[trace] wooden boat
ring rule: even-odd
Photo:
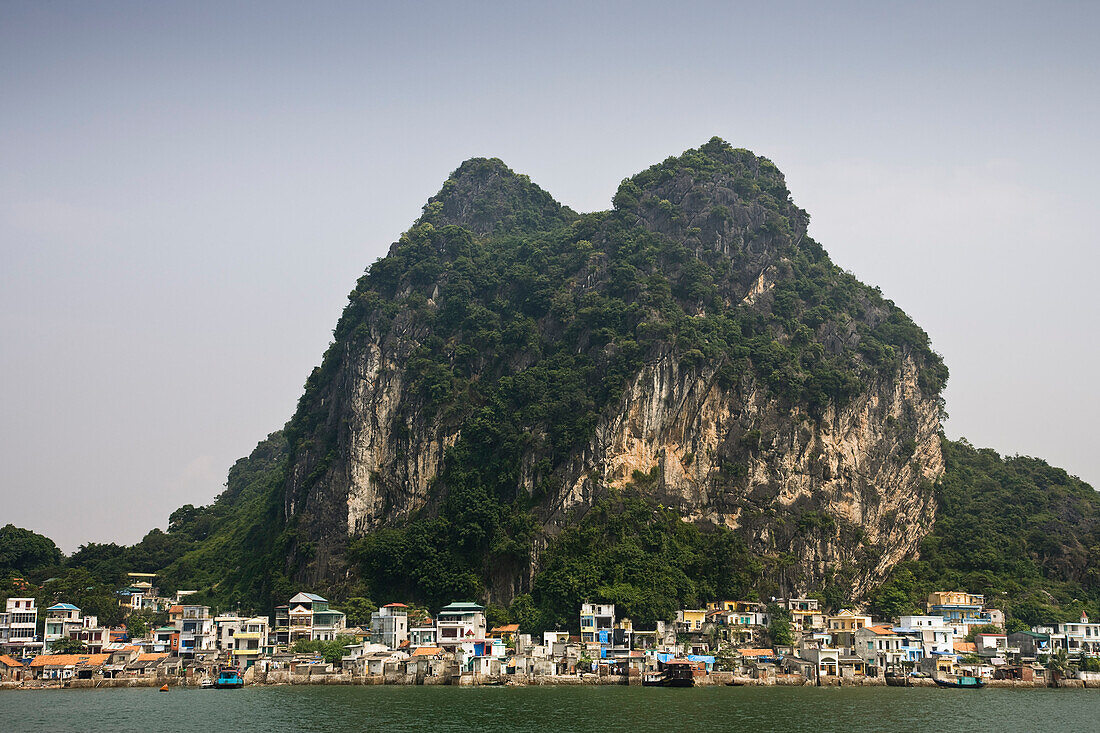
[[[662,665],[659,682],[651,683],[651,686],[674,687],[694,687],[694,664],[685,660],[670,660]],[[647,684],[643,679],[643,685]]]
[[[215,689],[233,689],[243,687],[243,679],[237,670],[232,668],[223,668],[220,672],[213,684]]]
[[[945,688],[964,689],[978,689],[984,687],[985,683],[981,678],[966,676],[959,676],[952,679],[934,677],[933,680],[937,686]]]
[[[886,672],[884,676],[886,684],[893,687],[912,687],[913,685],[911,678],[903,674],[899,674],[892,672]]]

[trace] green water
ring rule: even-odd
[[[455,687],[256,687],[227,691],[175,688],[166,694],[150,688],[84,690],[0,691],[0,728],[13,732],[58,731],[133,732],[167,731],[215,733],[230,731],[447,731],[527,731],[546,733],[557,731],[804,731],[808,733],[879,731],[993,732],[1032,731],[1100,732],[1100,690],[964,690],[873,688],[733,688],[661,689],[634,687],[459,688]]]

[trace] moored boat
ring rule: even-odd
[[[933,680],[937,686],[945,688],[966,689],[978,689],[984,687],[985,683],[981,678],[966,676],[959,676],[952,678],[944,678],[934,677]]]
[[[243,679],[237,670],[232,668],[225,668],[220,671],[218,676],[213,683],[214,689],[233,689],[243,687],[244,682]]]

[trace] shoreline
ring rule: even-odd
[[[508,687],[597,686],[641,686],[641,678],[634,676],[614,675],[548,676],[514,677],[506,675],[488,677],[469,674],[449,676],[319,674],[315,675],[292,674],[288,671],[278,670],[246,682],[245,687],[306,686],[447,686],[470,687],[495,686]],[[695,678],[695,687],[887,687],[883,678],[824,678],[818,683],[798,675],[785,675],[763,679],[736,676],[728,673],[713,673]],[[114,679],[38,680],[27,682],[0,682],[0,690],[37,690],[125,688],[200,687],[197,678],[136,677]],[[1065,679],[1057,683],[1031,682],[1016,680],[987,680],[984,687],[996,689],[1100,689],[1100,681]],[[910,687],[937,687],[930,678],[914,678]]]

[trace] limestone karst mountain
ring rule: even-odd
[[[503,601],[528,589],[542,548],[610,491],[629,491],[700,525],[733,529],[786,592],[804,591],[838,577],[858,595],[916,547],[935,519],[930,487],[943,470],[939,438],[939,397],[947,372],[923,331],[881,294],[837,267],[807,233],[808,215],[791,202],[782,174],[770,161],[716,139],[623,181],[611,211],[577,215],[498,160],[474,159],[460,165],[410,230],[361,278],[335,331],[335,341],[311,378],[286,432],[289,456],[284,496],[290,576],[315,583],[348,575],[348,540],[388,529],[419,532],[416,542],[435,546],[432,554],[389,546],[393,567],[373,575],[403,584],[405,592],[435,597],[439,583],[415,580],[425,567],[438,567],[447,584]],[[367,547],[358,564],[385,563],[377,548]]]

